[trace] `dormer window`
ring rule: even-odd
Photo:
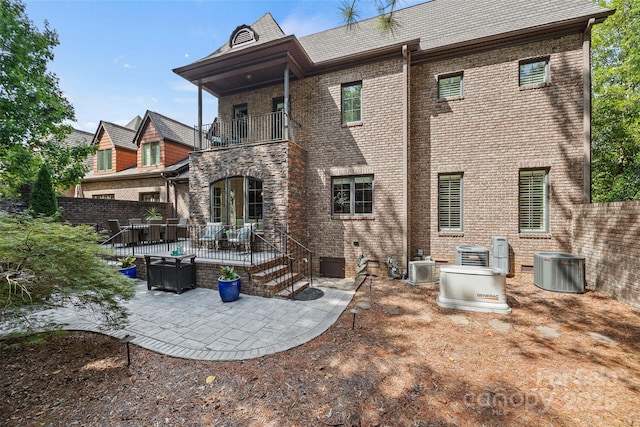
[[[243,25],[236,28],[232,34],[229,43],[230,48],[248,43],[253,42],[258,40],[258,36],[251,27],[246,25]]]

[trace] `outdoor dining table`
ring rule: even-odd
[[[138,230],[139,236],[139,240],[152,243],[158,243],[164,239],[166,235],[166,230],[167,224],[159,223],[161,224],[151,224],[142,223],[138,224],[133,224],[124,228],[134,229],[132,230]],[[159,231],[156,233],[152,233],[152,227]],[[155,234],[157,236],[152,236]]]

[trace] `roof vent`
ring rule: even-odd
[[[236,46],[251,42],[258,40],[258,36],[255,32],[250,26],[246,25],[241,25],[234,30],[232,34],[228,45],[232,48]]]

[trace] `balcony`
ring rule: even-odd
[[[231,120],[220,120],[216,118],[212,124],[202,125],[202,144],[199,139],[198,126],[194,130],[194,147],[196,151],[201,150],[216,149],[250,144],[287,141],[295,141],[295,133],[300,129],[300,124],[288,117],[285,112],[281,111],[260,115],[251,115],[244,118]]]

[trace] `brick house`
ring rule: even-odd
[[[572,205],[590,202],[590,29],[613,12],[585,0],[499,1],[435,0],[393,12],[401,26],[392,33],[380,33],[372,19],[299,38],[284,33],[268,12],[254,23],[237,27],[226,44],[203,59],[173,71],[198,86],[200,115],[190,167],[190,217],[193,222],[222,221],[231,224],[241,221],[285,222],[291,235],[306,245],[321,259],[316,271],[331,263],[344,264],[347,277],[354,274],[359,253],[382,264],[387,258],[398,259],[402,270],[419,249],[441,262],[453,262],[457,245],[491,246],[491,236],[508,237],[515,273],[531,268],[535,251],[570,251]],[[218,97],[219,113],[213,123],[205,123],[201,113],[202,90]]]
[[[123,200],[168,202],[174,205],[174,215],[188,218],[188,182],[189,154],[193,149],[194,133],[193,128],[152,111],[147,111],[143,118],[137,117],[125,126],[120,126],[112,123],[101,121],[93,138],[93,143],[98,145],[98,151],[93,157],[93,168],[84,178],[82,184],[82,196],[90,198],[107,198]]]

